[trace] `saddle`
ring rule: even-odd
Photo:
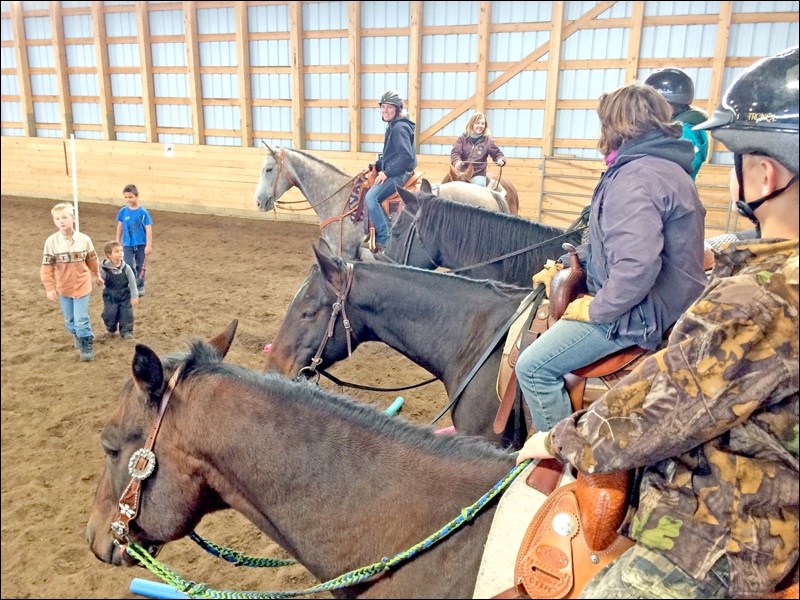
[[[585,271],[581,265],[574,247],[567,245],[570,257],[570,266],[559,271],[551,282],[550,300],[542,302],[523,331],[508,353],[506,360],[502,360],[498,381],[498,396],[502,390],[500,404],[493,428],[495,433],[502,434],[517,398],[521,392],[518,388],[514,368],[520,353],[563,315],[569,303],[587,292]],[[618,351],[564,376],[565,383],[574,411],[580,410],[598,398],[606,389],[593,389],[587,391],[586,380],[590,378],[598,378],[608,390],[620,379],[629,373],[634,367],[649,352],[637,346],[633,346]]]
[[[351,195],[351,203],[356,206],[350,218],[355,222],[364,221],[364,227],[369,248],[373,253],[377,251],[374,228],[369,222],[368,213],[366,220],[364,216],[365,212],[364,197],[367,191],[374,184],[378,171],[370,164],[370,168],[361,173]],[[391,219],[392,215],[399,210],[402,205],[402,200],[396,190],[381,202],[382,206],[387,215]],[[415,170],[403,184],[404,189],[411,191],[416,191],[423,172]]]

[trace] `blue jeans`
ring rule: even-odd
[[[365,196],[365,203],[369,212],[370,220],[375,229],[376,244],[384,247],[388,244],[390,233],[390,222],[388,217],[380,203],[396,191],[395,185],[402,187],[412,173],[406,171],[400,175],[389,177],[381,184],[376,184],[369,188]]]
[[[532,422],[536,431],[546,431],[574,412],[562,376],[619,350],[636,344],[633,340],[624,336],[606,336],[613,324],[598,324],[562,319],[554,324],[520,354],[515,369],[518,382],[531,413]]]
[[[124,261],[130,266],[134,273],[136,280],[137,287],[141,290],[144,286],[144,269],[143,269],[145,261],[145,245],[138,245],[134,246],[123,246]]]
[[[486,176],[482,175],[479,175],[472,177],[470,181],[471,183],[484,187],[488,186],[487,185],[487,180]]]
[[[60,305],[65,322],[66,329],[72,334],[80,338],[94,338],[89,316],[89,307],[90,293],[80,298],[70,298],[59,294]]]

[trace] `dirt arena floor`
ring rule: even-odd
[[[2,545],[0,595],[4,598],[139,598],[128,590],[132,578],[157,578],[142,568],[115,568],[99,562],[89,550],[83,536],[103,459],[99,438],[102,426],[115,405],[117,394],[128,377],[135,343],[144,343],[160,354],[185,349],[191,337],[207,338],[223,330],[233,318],[239,320],[238,333],[226,360],[260,371],[264,365],[263,347],[275,334],[292,297],[308,273],[313,260],[311,245],[318,235],[317,225],[273,221],[271,215],[256,214],[252,219],[151,211],[154,222],[153,254],[148,258],[146,294],[135,309],[135,341],[117,339],[95,344],[96,360],[80,364],[71,336],[65,330],[58,304],[47,300],[38,276],[44,240],[55,231],[49,212],[56,201],[2,197],[2,229]],[[167,545],[158,558],[183,576],[217,589],[267,591],[304,589],[317,582],[300,566],[266,569],[237,568],[211,557],[187,538]],[[330,371],[339,378],[363,384],[387,387],[407,385],[429,378],[429,374],[383,344],[370,343]],[[237,513],[226,511],[206,517],[197,531],[206,538],[253,556],[287,557],[286,553]],[[445,403],[445,390],[438,382],[406,393],[400,418],[427,425]],[[120,205],[80,204],[80,230],[89,235],[98,249],[116,234],[115,216]],[[398,394],[339,390],[381,409],[388,407]],[[101,290],[93,289],[90,316],[96,335],[103,331]],[[323,378],[322,387],[336,388]]]

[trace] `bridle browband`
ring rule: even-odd
[[[138,517],[140,505],[142,482],[154,472],[156,465],[156,458],[153,449],[163,418],[182,368],[178,367],[171,377],[162,396],[158,414],[149,434],[144,446],[133,453],[128,462],[128,469],[131,479],[122,494],[118,502],[118,518],[111,523],[111,530],[114,537],[114,543],[123,549],[129,542],[130,524]]]
[[[300,380],[305,372],[310,374],[305,378],[309,380],[312,375],[318,375],[317,368],[322,361],[321,357],[325,347],[334,333],[335,325],[339,314],[341,311],[343,324],[345,329],[348,353],[348,358],[352,353],[352,341],[351,343],[352,329],[351,324],[346,314],[346,302],[352,285],[354,268],[352,263],[347,262],[345,265],[346,276],[344,285],[342,289],[338,290],[331,285],[323,278],[324,284],[336,294],[336,299],[331,306],[331,312],[326,330],[326,334],[321,340],[317,350],[309,365],[300,369],[295,377],[296,380]]]

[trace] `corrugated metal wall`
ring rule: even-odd
[[[247,4],[245,13],[246,53],[238,46],[237,6],[230,2],[197,2],[195,14],[186,16],[182,3],[146,2],[146,32],[139,31],[141,6],[134,2],[21,2],[26,71],[20,70],[11,2],[2,2],[1,38],[2,135],[26,135],[26,111],[19,76],[27,71],[34,136],[61,137],[71,128],[78,138],[108,139],[103,130],[102,89],[109,87],[112,140],[146,141],[148,119],[152,119],[158,143],[258,146],[262,141],[291,148],[298,138],[311,150],[381,151],[383,127],[376,101],[384,90],[394,89],[407,99],[418,85],[417,132],[427,132],[419,151],[424,154],[449,154],[452,141],[462,130],[474,107],[453,108],[478,93],[538,49],[548,49],[555,2],[490,2],[485,82],[478,80],[481,45],[481,1],[461,2],[426,1],[421,4],[421,25],[413,26],[414,7],[410,1],[346,2],[302,2],[299,9],[301,73],[293,69],[292,4]],[[599,94],[625,84],[635,2],[613,2],[586,27],[580,28],[561,42],[552,153],[597,159],[594,143],[600,133],[594,105]],[[728,2],[644,2],[636,62],[684,67],[696,83],[696,106],[707,106],[714,76],[712,65],[718,43],[717,18]],[[545,134],[549,51],[482,98],[492,133],[509,157],[540,158]],[[798,19],[768,19],[769,14],[797,13],[798,1],[732,3],[722,90],[752,61],[798,43]],[[590,1],[563,2],[563,22],[576,21],[601,3]],[[95,16],[103,19],[107,87],[98,64]],[[248,84],[244,89],[238,67],[246,55]],[[252,137],[244,137],[242,106],[246,106]],[[64,83],[59,82],[59,50],[64,50]],[[350,96],[355,89],[361,97],[354,115]],[[728,153],[716,152],[712,162],[728,162]],[[654,68],[639,67],[636,76],[643,80]],[[360,31],[350,32],[354,9]],[[149,92],[153,106],[139,100]],[[299,123],[304,129],[300,139],[295,129]],[[241,99],[242,90],[249,89],[249,98]],[[301,89],[301,100],[292,96]]]

